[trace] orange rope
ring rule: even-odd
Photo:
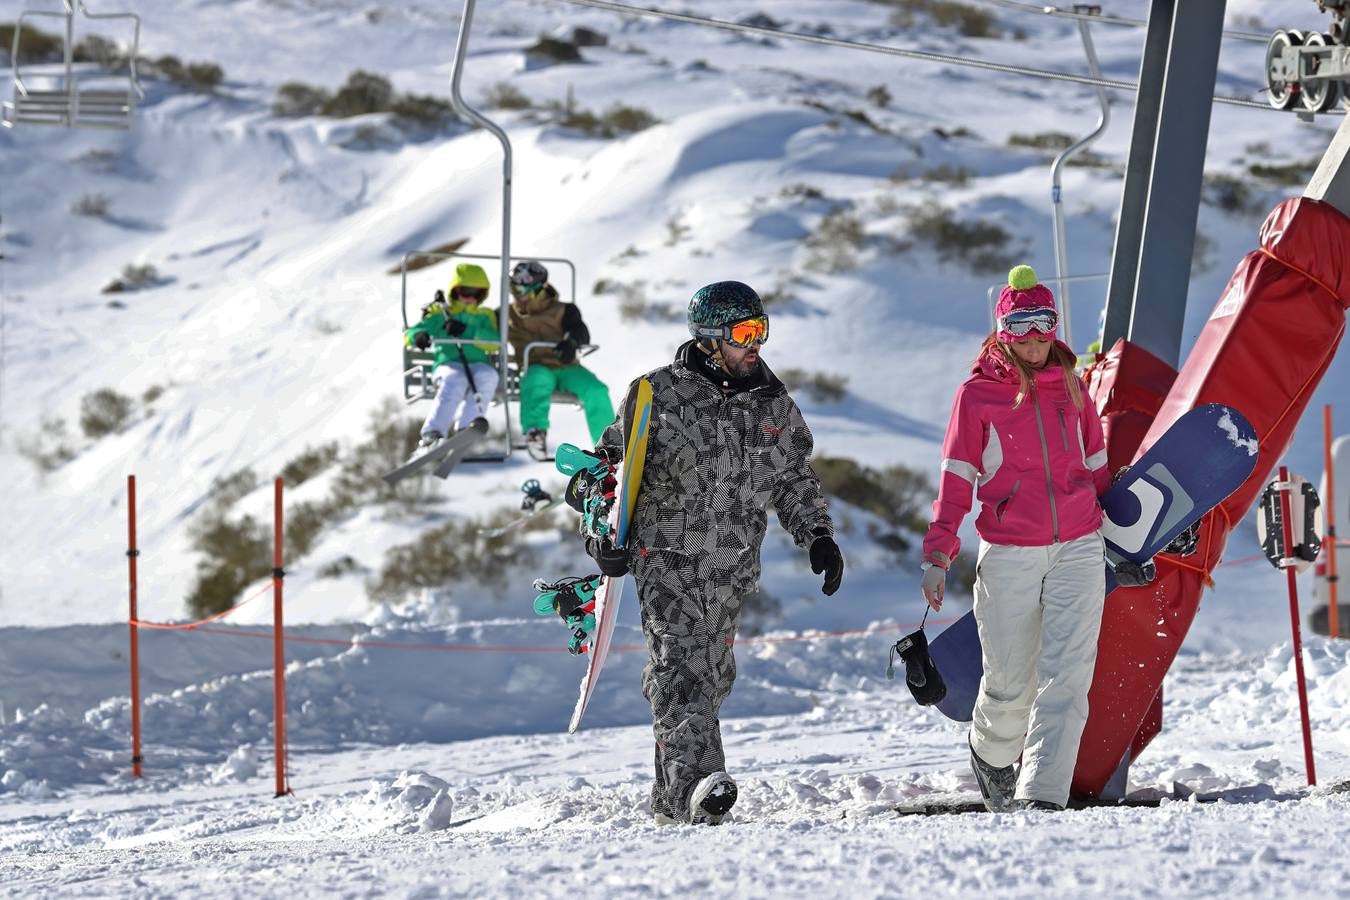
[[[1303,268],[1276,255],[1264,247],[1259,247],[1259,252],[1274,261],[1305,277],[1323,289],[1335,299],[1338,304],[1345,306],[1338,293],[1323,281]]]
[[[444,645],[382,641],[348,640],[286,635],[287,642],[312,644],[445,652],[512,653],[546,653],[565,652],[566,648],[557,646],[536,647],[465,645]],[[867,635],[918,629],[921,623],[902,623],[873,628],[830,631],[816,631],[805,634],[728,640],[727,644],[774,644]],[[272,639],[272,631],[252,632],[207,628],[198,628],[200,632],[227,636]],[[616,645],[610,647],[610,652],[643,651],[648,648],[644,645]],[[957,619],[934,619],[934,624],[949,624]]]
[[[191,623],[177,624],[148,622],[136,619],[130,619],[129,624],[141,628],[160,630],[189,630],[196,629],[203,625],[219,620],[245,605],[262,596],[273,588],[270,582],[255,594],[217,614]]]

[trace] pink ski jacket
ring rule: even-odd
[[[991,544],[1041,546],[1074,540],[1098,529],[1104,519],[1098,499],[1111,485],[1101,421],[1084,386],[1082,409],[1076,407],[1066,387],[1058,365],[1039,371],[1030,392],[1017,409],[1012,408],[1020,385],[1017,371],[996,349],[978,360],[971,377],[958,388],[944,442],[939,491],[923,546],[924,559],[941,565],[934,552],[955,558],[961,547],[957,529],[977,496],[983,506],[975,523],[979,535]]]

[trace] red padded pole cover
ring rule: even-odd
[[[1350,300],[1350,219],[1328,204],[1303,198],[1285,200],[1268,217],[1260,232],[1261,249],[1248,254],[1236,269],[1134,457],[1138,458],[1182,414],[1202,403],[1224,403],[1239,409],[1255,427],[1261,445],[1257,464],[1248,481],[1202,520],[1197,553],[1179,562],[1211,571],[1221,558],[1229,531],[1250,509],[1281,456],[1288,450],[1296,425],[1341,341]],[[1173,557],[1158,556],[1158,579],[1147,588],[1116,591],[1105,608],[1086,725],[1081,742],[1073,784],[1074,796],[1098,796],[1136,738],[1198,608],[1205,575],[1179,566]]]

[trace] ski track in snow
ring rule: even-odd
[[[179,618],[196,564],[186,532],[216,479],[249,465],[264,479],[310,445],[363,439],[368,411],[398,391],[398,280],[383,273],[407,250],[468,236],[468,252],[493,252],[499,225],[499,146],[457,124],[434,135],[404,135],[382,118],[276,120],[267,113],[277,85],[293,78],[335,89],[355,67],[389,75],[398,90],[444,96],[456,16],[421,3],[138,2],[145,53],[221,63],[227,80],[213,99],[152,82],[129,134],[0,129],[5,182],[5,510],[0,542],[0,896],[695,896],[1343,896],[1350,760],[1350,647],[1304,635],[1320,789],[1306,789],[1283,580],[1261,562],[1220,569],[1165,686],[1164,730],[1131,769],[1131,791],[1169,794],[1179,784],[1229,801],[1047,813],[897,817],[896,804],[974,800],[963,727],[914,705],[902,684],[882,678],[887,649],[921,611],[913,572],[868,535],[881,521],[855,509],[839,510],[848,568],[842,593],[825,602],[798,549],[773,525],[764,549],[764,583],[781,607],[762,624],[775,641],[738,646],[739,679],[722,720],[729,769],[741,787],[733,822],[718,829],[653,826],[648,807],[652,748],[638,652],[615,653],[577,736],[563,734],[583,666],[565,653],[469,653],[452,647],[562,647],[556,621],[528,618],[530,571],[499,587],[466,583],[372,611],[363,585],[386,551],[433,525],[517,504],[522,478],[557,479],[522,461],[461,471],[417,514],[362,508],[287,570],[287,620],[297,641],[287,646],[291,797],[273,798],[269,602],[244,606],[224,626],[237,634],[142,634],[146,778],[131,779],[124,612],[125,474],[140,478],[141,617]],[[479,8],[464,84],[471,102],[505,80],[539,103],[569,95],[596,112],[618,102],[649,108],[663,121],[637,134],[607,141],[498,110],[516,149],[514,251],[575,259],[580,302],[603,351],[586,360],[616,393],[636,374],[665,362],[684,334],[678,311],[693,287],[726,276],[782,291],[769,363],[849,377],[841,402],[799,397],[822,453],[933,471],[951,395],[988,323],[984,294],[993,279],[912,240],[906,206],[934,201],[1010,228],[1018,257],[1051,269],[1048,154],[1009,144],[1012,134],[1083,133],[1098,114],[1093,91],[718,33],[534,0],[505,0]],[[1335,125],[1216,106],[1207,168],[1242,178],[1258,211],[1231,215],[1207,202],[1199,217],[1213,263],[1194,272],[1182,345],[1191,344],[1280,188],[1246,178],[1251,163],[1319,155]],[[762,12],[799,31],[827,22],[836,34],[1078,72],[1084,66],[1075,24],[994,9],[1000,28],[1026,30],[1026,41],[969,39],[922,21],[912,30],[886,25],[890,7],[857,1],[689,2],[682,6],[731,20]],[[1103,272],[1110,254],[1120,177],[1108,167],[1069,167],[1064,176],[1073,269]],[[95,442],[78,437],[79,396],[106,385],[137,398],[152,384],[166,390],[126,431]],[[832,209],[856,212],[868,228],[856,268],[830,273],[803,246]],[[611,36],[582,66],[539,66],[521,53],[539,35],[580,24]],[[17,447],[53,415],[67,420],[75,459],[42,476]],[[1225,42],[1218,89],[1235,95],[1259,89],[1262,46]],[[1093,29],[1106,77],[1135,79],[1142,30]],[[1312,3],[1229,0],[1229,17],[1259,15],[1272,27],[1325,27]],[[550,530],[527,538],[549,574],[577,570],[576,543]],[[95,292],[131,262],[156,264],[161,285],[108,300]],[[1350,422],[1343,353],[1311,399]],[[1288,458],[1306,476],[1320,468],[1320,429],[1303,426]],[[1116,117],[1096,152],[1123,166],[1131,127],[1118,97]],[[1075,343],[1085,343],[1103,288],[1074,286]],[[599,278],[639,288],[651,309],[626,319],[614,292],[591,296]],[[581,440],[581,415],[557,408],[551,438]],[[440,266],[410,276],[410,297],[425,297],[448,276]],[[111,198],[107,217],[72,216],[69,207],[90,193]],[[325,497],[331,470],[289,492],[291,504]],[[639,644],[636,602],[621,613],[616,644]],[[271,516],[266,486],[238,503],[236,514]],[[1256,551],[1250,519],[1230,539],[1230,558]],[[318,567],[350,554],[358,572],[321,579]],[[1118,0],[1106,12],[1142,16],[1144,0]],[[807,632],[873,627],[875,634],[832,637]],[[883,109],[865,96],[877,84],[895,95]]]

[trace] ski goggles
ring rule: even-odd
[[[512,295],[519,297],[537,293],[544,288],[546,282],[535,282],[525,283],[511,280],[509,284],[509,289]]]
[[[767,315],[760,315],[728,325],[718,326],[696,326],[698,337],[721,339],[737,347],[747,348],[753,345],[766,343],[769,335],[769,324]]]
[[[1014,309],[998,319],[999,330],[1017,337],[1023,337],[1034,331],[1044,335],[1053,335],[1057,327],[1058,317],[1056,310],[1050,307],[1031,307]]]
[[[461,285],[454,289],[457,296],[464,299],[481,301],[486,298],[488,292],[486,288],[468,287]]]

